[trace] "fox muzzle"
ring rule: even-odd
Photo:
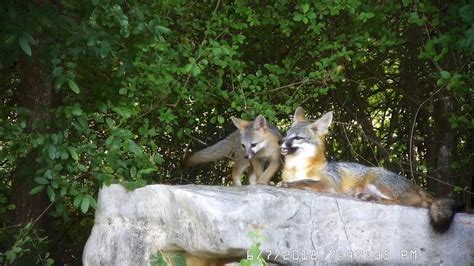
[[[255,155],[255,153],[253,151],[249,150],[247,151],[245,151],[244,158],[247,159],[252,159]]]
[[[290,140],[284,140],[283,144],[281,146],[281,154],[285,156],[288,155],[290,155],[296,152],[298,148],[293,146],[293,139],[288,139]]]

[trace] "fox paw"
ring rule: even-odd
[[[356,196],[356,198],[366,201],[371,201],[369,202],[377,201],[378,199],[372,195],[368,193],[358,193]]]

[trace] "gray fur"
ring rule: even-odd
[[[239,147],[241,146],[240,134],[241,133],[237,130],[225,138],[218,142],[195,153],[190,157],[186,161],[186,166],[189,167],[199,164],[209,162],[226,158],[234,157],[236,151],[243,150]]]

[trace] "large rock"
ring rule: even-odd
[[[83,258],[84,265],[150,265],[149,258],[160,251],[174,251],[183,250],[195,256],[224,258],[243,257],[253,241],[245,236],[257,227],[264,227],[262,232],[268,239],[262,246],[263,255],[276,263],[299,265],[313,265],[321,262],[354,263],[393,263],[466,265],[474,263],[474,215],[457,214],[450,230],[442,235],[433,232],[430,227],[426,209],[398,206],[389,206],[330,195],[299,190],[260,186],[227,187],[190,185],[182,186],[152,185],[128,192],[120,185],[111,185],[100,190],[94,226],[84,249]]]

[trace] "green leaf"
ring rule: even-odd
[[[73,204],[75,207],[79,207],[82,200],[84,196],[84,194],[81,194],[77,195],[74,199]]]
[[[131,112],[128,108],[122,107],[113,107],[112,110],[113,111],[120,115],[121,116],[125,118],[127,118],[131,117]]]
[[[58,138],[57,134],[53,134],[55,133],[51,134],[51,138],[54,144],[57,144],[58,142]]]
[[[301,5],[301,10],[302,8],[303,13],[307,13],[309,10],[309,4],[306,3]]]
[[[138,155],[142,154],[142,150],[133,140],[129,140],[128,143],[128,147],[129,151],[134,153],[134,154]]]
[[[254,244],[250,247],[249,252],[253,257],[253,260],[251,261],[258,261],[261,257],[261,255],[260,244],[256,243],[258,244]]]
[[[32,55],[31,49],[29,43],[27,42],[31,39],[32,39],[30,34],[29,33],[25,33],[20,36],[19,41],[20,46],[25,53],[30,56]]]
[[[46,261],[46,264],[47,266],[54,265],[54,260],[52,258],[48,258]]]
[[[54,191],[52,187],[50,186],[48,186],[47,189],[48,198],[49,198],[51,202],[55,200],[55,196],[56,196]]]
[[[49,179],[52,179],[52,172],[49,168],[47,171],[46,170],[43,176]]]
[[[5,255],[9,262],[9,264],[13,264],[13,263],[16,259],[16,254],[13,250],[9,250],[5,252]]]
[[[365,12],[365,17],[367,18],[371,18],[375,17],[375,14],[372,12]]]
[[[473,24],[474,22],[474,4],[472,1],[471,3],[460,8],[458,12],[460,17],[461,17],[462,21],[468,24]]]
[[[199,66],[197,65],[193,65],[191,69],[191,74],[195,77],[201,73],[201,70]]]
[[[67,151],[66,150],[62,150],[60,154],[61,154],[61,159],[63,160],[67,160],[69,157],[69,155]]]
[[[57,77],[63,74],[63,68],[60,66],[59,66],[55,68],[54,69],[52,73],[54,77]]]
[[[90,199],[87,197],[83,197],[81,203],[81,210],[83,214],[84,212],[84,214],[88,211],[90,204]]]
[[[187,265],[185,259],[185,257],[181,254],[176,254],[173,258],[174,264],[172,265],[181,266],[185,266]]]
[[[304,16],[303,14],[296,14],[295,16],[294,14],[293,20],[298,22],[303,20]]]
[[[62,76],[57,77],[54,82],[54,85],[55,89],[59,90],[66,80],[66,77],[64,75],[60,75]]]
[[[68,79],[68,84],[70,89],[77,94],[81,93],[80,92],[80,89],[77,84],[76,84],[74,80]]]
[[[110,118],[106,118],[106,123],[110,129],[113,129],[115,126],[115,122],[114,120]]]
[[[157,26],[156,25],[156,29],[162,33],[166,34],[171,32],[171,31],[170,29],[163,26],[159,26],[161,25]]]
[[[218,115],[217,120],[219,124],[224,124],[225,120],[223,116],[219,116]]]
[[[103,42],[102,40],[99,51],[99,55],[103,58],[104,58],[110,53],[111,49],[110,43],[109,42],[104,40]]]
[[[97,203],[93,196],[87,194],[87,195],[84,196],[87,197],[89,201],[90,205],[90,207],[93,207],[91,208],[96,209],[97,207]]]
[[[445,79],[449,79],[451,77],[451,73],[447,71],[441,71],[440,73],[441,77]]]
[[[168,264],[167,259],[164,258],[163,253],[159,252],[158,253],[152,256],[151,257],[150,259],[151,265],[156,266],[168,266]]]
[[[72,158],[77,162],[79,158],[77,152],[76,153],[76,148],[72,147],[67,147],[68,150]]]
[[[35,182],[41,185],[45,185],[50,183],[49,182],[46,178],[42,177],[37,177],[33,180],[35,180]]]
[[[54,160],[56,156],[56,147],[54,145],[50,145],[48,148],[48,154],[50,158],[50,159]]]
[[[184,65],[183,71],[184,73],[188,73],[192,71],[191,70],[193,66],[193,65],[194,64],[191,63],[187,64],[185,67]]]
[[[32,195],[36,194],[40,192],[44,189],[45,186],[41,185],[43,186],[38,186],[32,189],[29,194]]]
[[[71,114],[76,115],[74,116],[79,116],[83,114],[83,113],[80,107],[76,106],[72,107],[70,110]]]
[[[135,178],[137,174],[137,170],[135,166],[132,166],[130,170],[130,176],[133,178]]]
[[[76,67],[76,64],[72,62],[67,62],[66,65],[67,67],[72,69]]]

